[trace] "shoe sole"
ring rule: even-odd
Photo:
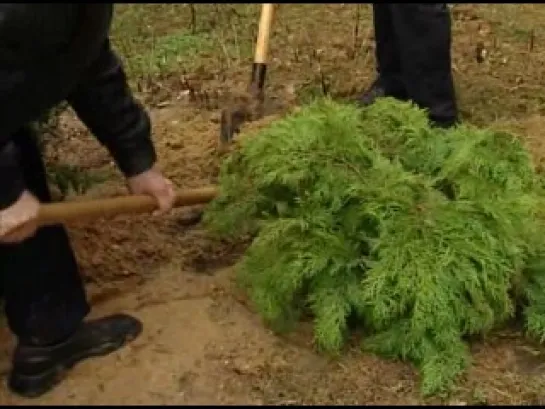
[[[25,398],[36,398],[43,395],[52,389],[61,382],[65,378],[67,373],[79,362],[90,358],[104,356],[116,351],[134,340],[141,333],[142,329],[141,327],[128,334],[123,338],[116,341],[107,342],[93,349],[88,350],[65,361],[59,364],[47,371],[34,375],[27,375],[13,374],[9,376],[8,385],[12,391]]]

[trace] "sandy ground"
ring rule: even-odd
[[[417,374],[409,365],[360,354],[356,349],[350,349],[338,360],[313,351],[310,325],[306,323],[294,334],[284,337],[275,336],[259,320],[233,282],[233,266],[244,248],[211,239],[199,225],[188,227],[184,221],[188,210],[183,208],[166,217],[130,216],[73,225],[69,229],[88,288],[94,316],[123,311],[133,314],[144,322],[144,333],[131,345],[109,356],[87,361],[76,367],[58,388],[38,400],[30,401],[12,396],[4,386],[0,387],[0,404],[75,404],[415,404],[420,403]],[[424,403],[473,404],[543,404],[543,352],[540,348],[522,341],[515,329],[474,344],[474,363],[453,396],[435,398]],[[220,101],[212,107],[190,101],[175,77],[168,102],[150,109],[154,126],[154,136],[165,173],[182,189],[214,183],[220,158],[216,150]],[[454,68],[460,88],[462,113],[476,122],[491,120],[488,93],[495,89],[522,95],[529,90],[505,91],[510,84],[533,87],[541,81],[542,58],[538,57],[521,73],[522,57],[514,60],[508,71],[503,62],[487,62],[485,67],[474,62],[474,46],[477,40],[503,54],[520,49],[510,43],[496,45],[500,30],[489,20],[482,20],[471,7],[454,12],[455,48]],[[337,25],[336,37],[329,35],[318,20],[310,20],[302,8],[292,18],[306,25],[306,36],[323,45],[321,71],[336,70],[344,80],[335,85],[336,96],[353,95],[356,82],[362,89],[373,77],[372,42],[362,44],[365,54],[356,62],[346,56],[340,39],[352,36],[350,26]],[[105,152],[69,112],[61,117],[61,136],[49,146],[48,158],[61,157],[64,162],[77,164],[86,169],[101,169],[113,173],[111,179],[94,187],[82,197],[69,200],[111,196],[125,192],[122,181]],[[305,62],[277,51],[293,41],[294,23],[292,31],[277,41],[270,95],[289,107],[295,104],[294,90],[306,81],[313,82],[316,69],[304,77]],[[539,163],[543,157],[541,106],[525,104],[526,110],[502,107],[509,114],[494,121],[493,125],[518,131],[526,138]],[[8,330],[3,326],[0,330],[0,373],[3,379],[9,370],[9,358],[13,343]],[[232,80],[233,87],[241,89],[247,77],[247,70],[241,70]],[[338,20],[344,19],[348,5],[329,5]],[[202,82],[208,88],[220,87],[222,80],[215,77]],[[262,127],[270,118],[246,126],[245,130]],[[499,86],[492,71],[505,79]],[[511,55],[528,55],[524,50]],[[300,40],[302,51],[307,40]]]

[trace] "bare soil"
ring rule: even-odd
[[[527,343],[514,328],[473,344],[474,362],[455,394],[424,401],[419,397],[417,373],[409,364],[383,360],[349,348],[340,359],[321,355],[313,351],[311,330],[306,323],[295,333],[282,338],[268,331],[234,283],[233,267],[244,248],[212,239],[199,225],[189,226],[185,221],[192,209],[180,209],[165,217],[131,216],[74,224],[69,229],[96,316],[123,311],[136,315],[145,325],[144,333],[133,344],[111,355],[79,364],[55,390],[36,401],[40,404],[282,404],[398,404],[443,403],[455,405],[482,404],[544,404],[545,360],[541,347]],[[513,5],[482,6],[460,5],[453,8],[454,68],[463,117],[470,121],[516,131],[527,140],[538,165],[544,160],[545,150],[541,134],[545,125],[541,92],[544,57],[540,42],[544,34],[537,22],[545,13],[542,5],[519,5],[518,17],[525,30],[522,34],[512,27]],[[306,92],[313,92],[327,81],[330,93],[339,98],[351,97],[368,85],[374,76],[372,29],[368,8],[362,9],[359,36],[354,36],[354,4],[337,5],[285,5],[278,12],[272,44],[268,96],[285,107],[280,113],[300,103]],[[191,77],[192,85],[214,95],[214,101],[192,98],[179,74],[162,77],[155,88],[140,96],[149,105],[153,123],[153,133],[163,170],[181,188],[197,187],[215,182],[220,159],[217,148],[219,110],[227,93],[243,90],[249,76],[250,61],[245,60],[227,67],[196,70]],[[108,181],[92,187],[84,196],[68,198],[75,201],[124,193],[123,182],[107,154],[69,111],[61,117],[61,136],[48,145],[48,159],[79,165],[85,169],[105,169],[113,175]],[[13,344],[8,329],[0,328],[0,374],[5,377]],[[29,404],[0,387],[0,405]],[[276,117],[272,116],[245,126],[244,130],[258,129]],[[476,51],[488,50],[484,63],[477,62]]]

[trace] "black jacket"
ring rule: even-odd
[[[38,4],[20,3],[0,4],[0,210],[14,203],[24,188],[23,173],[19,166],[18,153],[12,141],[13,135],[21,128],[64,100],[68,101],[79,117],[109,151],[125,176],[133,176],[150,168],[157,161],[150,135],[150,122],[147,113],[134,99],[127,85],[127,81],[121,63],[111,48],[108,37],[113,9],[113,4],[61,3]]]

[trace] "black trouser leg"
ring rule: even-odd
[[[402,75],[408,97],[420,106],[429,110],[430,119],[437,122],[450,122],[457,118],[457,109],[451,67],[451,23],[449,10],[445,3],[402,3],[388,5],[391,12],[395,36],[399,47]]]
[[[9,245],[0,245],[0,271],[3,281],[6,314],[10,328],[21,343],[43,345],[54,343],[67,337],[77,329],[89,311],[84,288],[67,234],[62,226],[41,227],[36,235],[19,244]],[[47,185],[45,169],[34,134],[26,128],[13,137],[18,149],[27,187],[31,191],[43,202],[50,202],[51,198]]]
[[[395,94],[400,96],[404,94],[404,87],[401,78],[401,69],[400,52],[395,35],[391,11],[388,4],[380,3],[375,3],[373,6],[373,17],[376,48],[375,55],[378,75],[380,84],[388,94]]]

